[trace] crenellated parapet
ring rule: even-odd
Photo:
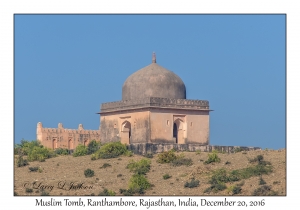
[[[59,123],[57,128],[44,128],[41,122],[40,121],[37,125],[37,139],[46,147],[53,148],[51,149],[60,148],[64,148],[73,149],[80,144],[86,145],[92,140],[100,141],[100,130],[85,130],[82,124],[79,124],[78,129],[70,129],[64,128],[62,123]]]
[[[123,110],[141,108],[151,107],[170,108],[179,109],[200,110],[204,110],[209,111],[209,102],[206,100],[195,100],[181,99],[163,98],[153,97],[149,97],[147,98],[141,98],[129,100],[120,101],[105,103],[101,104],[101,113]]]

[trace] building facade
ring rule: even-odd
[[[124,83],[122,89],[122,101],[101,104],[100,119],[100,138],[102,142],[119,141],[126,144],[144,143],[151,144],[160,144],[164,143],[171,144],[192,144],[209,145],[209,111],[209,102],[205,100],[190,100],[186,99],[186,90],[185,85],[181,79],[174,73],[157,64],[155,54],[153,54],[152,63],[130,75]]]
[[[155,54],[153,54],[151,64],[137,71],[128,77],[124,83],[122,89],[122,100],[120,101],[105,103],[101,104],[100,111],[100,126],[99,130],[84,130],[82,125],[80,124],[77,130],[68,129],[64,129],[61,123],[58,124],[58,128],[43,128],[42,123],[38,123],[37,128],[37,138],[44,146],[55,149],[58,148],[64,148],[73,149],[80,144],[87,145],[90,141],[94,139],[103,143],[115,141],[130,145],[133,144],[186,144],[209,145],[209,106],[209,102],[205,100],[192,100],[186,99],[186,87],[182,80],[174,73],[157,64]]]
[[[64,128],[62,123],[58,123],[58,128],[43,128],[43,126],[41,122],[40,121],[37,125],[37,140],[39,140],[43,146],[53,149],[61,148],[65,148],[71,150],[75,149],[79,144],[86,145],[92,140],[100,141],[100,131],[98,130],[84,130],[83,125],[79,123],[78,129],[66,129]]]

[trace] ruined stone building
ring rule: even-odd
[[[186,99],[186,87],[182,80],[174,73],[157,64],[155,54],[153,54],[152,63],[129,76],[124,83],[122,89],[122,101],[110,102],[101,104],[100,113],[100,130],[96,130],[90,131],[86,130],[80,125],[78,130],[74,130],[64,129],[61,123],[57,129],[43,128],[40,122],[37,126],[37,139],[41,140],[42,144],[51,148],[56,148],[60,147],[72,149],[79,144],[86,144],[93,139],[99,140],[103,143],[114,141],[120,141],[125,144],[131,145],[138,144],[156,144],[185,145],[190,144],[205,145],[209,144],[209,106],[209,102],[205,100],[192,100]]]
[[[84,129],[82,124],[79,124],[79,125],[78,129],[65,129],[61,123],[58,124],[58,128],[43,128],[42,124],[40,121],[37,125],[37,138],[41,143],[43,145],[46,147],[54,149],[59,148],[66,148],[70,150],[72,150],[76,148],[79,144],[86,145],[92,140],[100,141],[100,134],[99,130],[86,130]]]

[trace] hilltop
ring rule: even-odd
[[[207,196],[224,195],[275,195],[286,196],[286,149],[281,150],[268,150],[242,151],[234,153],[216,153],[221,162],[204,163],[208,160],[208,152],[175,152],[176,155],[191,160],[187,165],[175,166],[169,163],[158,163],[159,154],[155,154],[152,158],[147,158],[150,162],[150,169],[145,176],[151,185],[151,187],[145,190],[143,195],[148,196],[199,196],[203,195]],[[28,166],[18,167],[15,163],[14,174],[14,189],[15,195],[27,195],[38,196],[42,194],[49,195],[61,195],[65,196],[72,195],[97,195],[101,192],[115,192],[115,195],[122,195],[119,189],[128,189],[130,180],[134,173],[127,168],[128,164],[133,161],[137,162],[146,157],[140,155],[126,156],[120,156],[115,158],[91,160],[91,155],[76,157],[69,155],[48,158],[43,162],[36,161],[30,162]],[[261,175],[241,175],[250,168],[253,169],[260,163],[259,157],[263,157],[261,167],[267,167],[271,170]],[[225,176],[217,179],[224,179],[222,182],[226,189],[217,190],[218,186],[212,187],[212,176]],[[95,172],[92,177],[86,177],[84,173],[88,168]],[[33,168],[36,167],[37,171],[30,171],[29,167]],[[191,189],[187,183],[192,183]],[[223,178],[230,177],[227,181]],[[69,190],[72,185],[73,189]]]

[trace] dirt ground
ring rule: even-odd
[[[52,196],[69,196],[79,195],[81,196],[94,194],[97,195],[106,188],[115,192],[120,196],[119,189],[128,189],[129,180],[133,174],[126,167],[130,160],[139,160],[145,157],[139,155],[135,155],[131,157],[122,156],[118,158],[108,159],[101,159],[92,161],[90,156],[74,157],[69,155],[67,156],[59,156],[54,158],[48,159],[44,162],[30,162],[30,165],[22,167],[15,166],[14,171],[14,191],[16,195],[25,196],[39,196],[43,191]],[[273,171],[268,175],[262,176],[268,186],[280,196],[286,196],[286,150],[263,150],[259,151],[251,151],[226,154],[219,153],[220,163],[203,164],[208,158],[208,152],[202,152],[198,154],[195,152],[178,152],[184,154],[186,158],[191,158],[194,163],[190,166],[182,166],[176,167],[169,164],[161,164],[157,163],[157,153],[151,160],[151,169],[146,176],[152,185],[151,188],[145,191],[145,196],[183,196],[192,195],[196,196],[203,195],[207,196],[226,195],[231,195],[228,189],[214,193],[204,193],[204,190],[209,187],[208,180],[214,170],[223,168],[229,171],[236,169],[241,169],[250,166],[249,159],[259,155],[263,155],[265,161],[270,161],[273,167]],[[252,195],[254,190],[261,186],[259,183],[259,176],[244,179],[244,183],[240,195]],[[200,180],[200,186],[193,188],[185,188],[184,184],[194,178]],[[95,176],[86,178],[83,171],[89,168],[95,171]],[[40,167],[40,171],[34,172],[30,172],[29,167]],[[172,177],[168,179],[163,179],[164,174],[168,174]],[[101,167],[106,163],[112,165],[105,168]],[[237,183],[226,183],[227,187],[229,187]],[[224,164],[229,161],[231,164]]]

